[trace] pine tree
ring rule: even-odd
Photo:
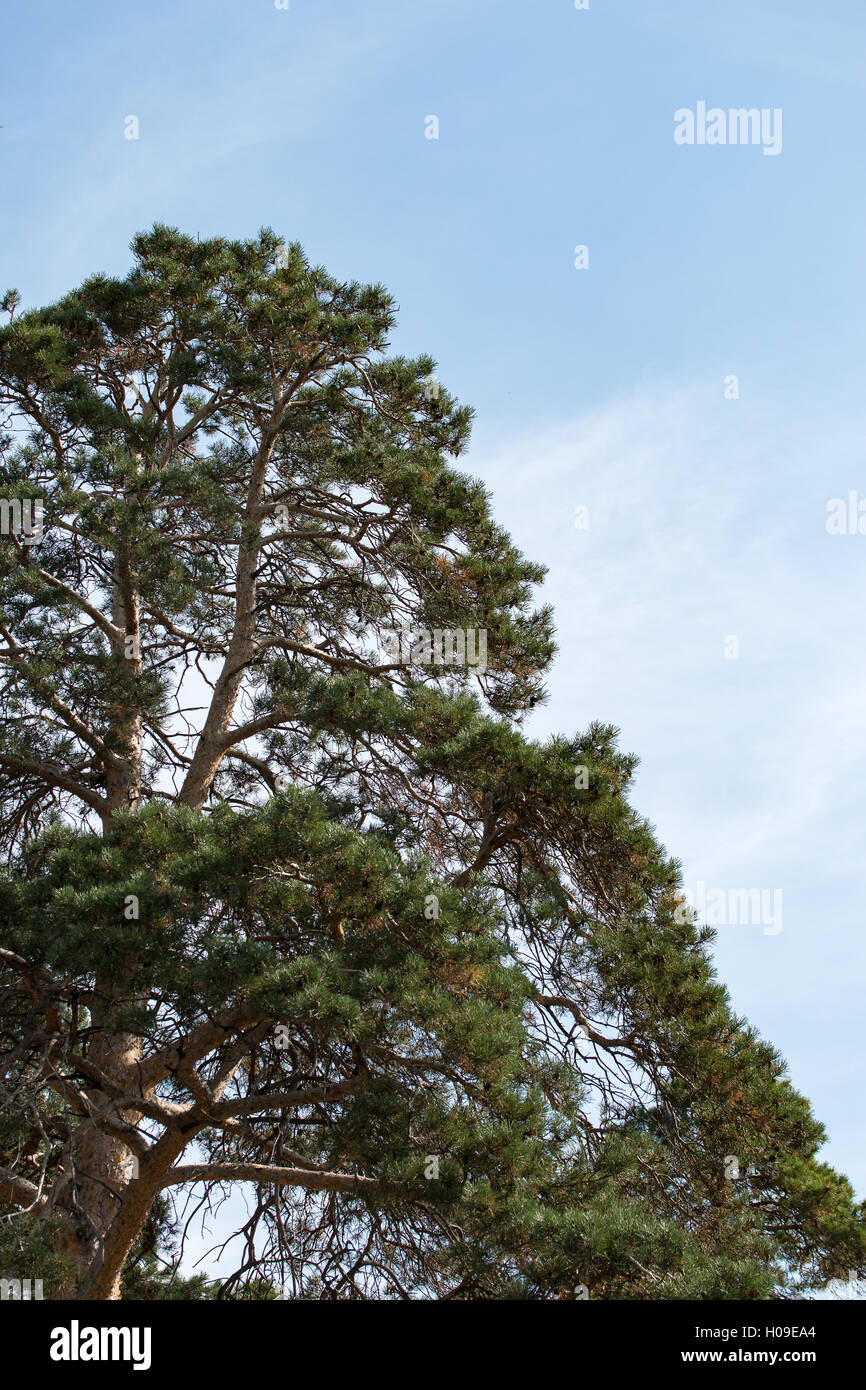
[[[176,1253],[162,1275],[156,1258],[186,1196],[252,1195],[228,1296],[315,1298],[772,1298],[866,1270],[862,1216],[847,1181],[817,1160],[824,1134],[773,1050],[733,1011],[707,954],[711,933],[683,910],[679,870],[627,799],[635,765],[606,725],[539,743],[522,732],[554,652],[552,615],[532,598],[544,568],[525,559],[492,518],[485,488],[457,469],[472,417],[435,379],[432,358],[387,355],[395,304],[382,287],[339,283],[268,231],[248,241],[195,240],[160,225],[133,241],[134,267],[123,280],[97,274],[50,308],[23,313],[10,291],[0,341],[2,540],[0,824],[6,867],[0,879],[0,1201],[0,1261],[48,1274],[53,1297],[206,1296],[206,1285],[178,1283]]]

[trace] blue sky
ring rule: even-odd
[[[622,728],[622,745],[642,757],[634,800],[684,867],[687,887],[782,889],[783,931],[767,935],[758,924],[720,926],[716,957],[736,1005],[781,1051],[832,1137],[825,1154],[866,1194],[866,1069],[862,1036],[866,662],[862,601],[866,536],[827,534],[826,502],[866,486],[863,467],[864,170],[863,107],[866,13],[856,0],[730,0],[724,5],[593,0],[585,12],[566,0],[294,0],[282,11],[270,0],[148,0],[147,6],[32,0],[6,9],[0,141],[5,196],[0,225],[0,284],[19,288],[27,305],[49,301],[93,271],[124,272],[132,233],[161,220],[193,233],[245,236],[268,224],[339,277],[385,281],[402,307],[395,349],[432,352],[442,381],[478,412],[467,468],[489,482],[497,514],[527,553],[551,566],[545,594],[556,606],[561,650],[536,731],[573,730],[598,717]],[[707,105],[782,110],[783,147],[776,158],[753,146],[677,146],[674,111]],[[575,245],[589,246],[589,269],[574,268]],[[139,140],[123,138],[126,116],[139,117]],[[438,116],[439,139],[424,138],[427,116]],[[576,507],[589,507],[589,529],[575,528]],[[739,377],[739,399],[724,398],[729,375]],[[740,641],[736,660],[724,655],[729,636]]]

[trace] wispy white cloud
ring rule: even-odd
[[[528,554],[545,559],[550,571],[544,593],[556,606],[560,653],[551,682],[553,700],[542,719],[552,727],[606,717],[624,728],[624,743],[642,753],[648,781],[682,809],[669,812],[705,869],[708,844],[718,872],[758,859],[831,812],[834,793],[866,757],[866,646],[859,641],[860,599],[850,567],[866,558],[866,537],[830,537],[825,530],[825,503],[859,478],[863,417],[825,419],[792,418],[790,401],[757,410],[740,401],[723,401],[720,387],[654,385],[572,422],[489,449],[471,462],[494,489],[496,507]],[[589,507],[589,530],[574,529],[575,507]],[[725,659],[724,639],[738,637],[740,659]],[[675,779],[657,765],[676,764]]]

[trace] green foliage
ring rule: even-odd
[[[68,1287],[73,1271],[71,1261],[58,1247],[61,1234],[60,1222],[50,1219],[39,1220],[30,1213],[22,1212],[0,1218],[0,1279],[43,1280],[43,1298],[56,1298]]]
[[[680,871],[628,800],[635,763],[606,724],[540,743],[522,731],[554,652],[551,612],[532,607],[543,568],[525,559],[493,519],[484,487],[457,469],[472,415],[433,380],[433,359],[386,356],[395,304],[382,287],[339,283],[268,231],[249,241],[195,240],[159,225],[133,242],[135,266],[123,280],[97,274],[52,307],[12,315],[0,332],[0,400],[10,431],[0,442],[2,495],[43,500],[46,532],[37,546],[14,535],[1,539],[0,835],[8,862],[0,877],[0,1151],[9,1265],[132,1299],[297,1298],[533,1298],[766,1299],[805,1291],[866,1267],[862,1213],[846,1180],[818,1161],[825,1133],[785,1077],[781,1057],[735,1014],[708,955],[712,934],[681,911]],[[239,1269],[220,1284],[179,1273],[176,1206],[192,1166],[207,1204],[243,1185],[250,1202]],[[400,629],[485,631],[488,666],[403,664],[381,655],[382,635]]]

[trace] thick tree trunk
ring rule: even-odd
[[[121,1138],[83,1120],[74,1155],[74,1200],[80,1227],[81,1254],[87,1266],[87,1275],[80,1293],[85,1293],[87,1286],[103,1265],[106,1238],[121,1209],[123,1196],[138,1173],[138,1160]],[[141,1055],[141,1040],[133,1035],[112,1033],[108,1028],[94,1039],[87,1058],[118,1085]],[[86,1092],[95,1116],[112,1104],[102,1091],[92,1088]],[[109,1112],[112,1117],[134,1126],[141,1115],[130,1108],[119,1111],[112,1107]],[[104,1298],[120,1298],[120,1271]]]
[[[101,1280],[106,1238],[121,1209],[123,1195],[136,1179],[138,1168],[137,1159],[120,1137],[103,1131],[94,1123],[83,1121],[74,1154],[73,1192],[83,1260],[88,1268],[82,1294],[96,1274],[104,1298],[120,1298],[120,1267],[109,1281]],[[102,818],[107,831],[117,810],[138,804],[141,792],[143,725],[141,716],[126,695],[110,713],[111,749],[115,757],[105,769],[107,808]],[[97,979],[96,994],[104,994],[104,1003],[92,1013],[94,1035],[87,1058],[112,1082],[124,1090],[142,1055],[142,1039],[129,1034],[114,1032],[111,1015],[114,998]],[[134,679],[142,670],[140,643],[140,598],[134,587],[126,547],[118,546],[112,598],[112,618],[120,635],[113,651]],[[128,1108],[118,1112],[105,1092],[95,1089],[86,1091],[95,1119],[102,1111],[127,1124],[136,1125],[141,1114]],[[148,1216],[145,1208],[136,1236]]]
[[[163,1136],[150,1152],[137,1177],[132,1180],[121,1209],[115,1213],[102,1242],[99,1262],[85,1297],[88,1301],[119,1300],[123,1267],[135,1241],[143,1228],[153,1204],[160,1191],[165,1173],[190,1142],[191,1135],[184,1133],[174,1132]]]

